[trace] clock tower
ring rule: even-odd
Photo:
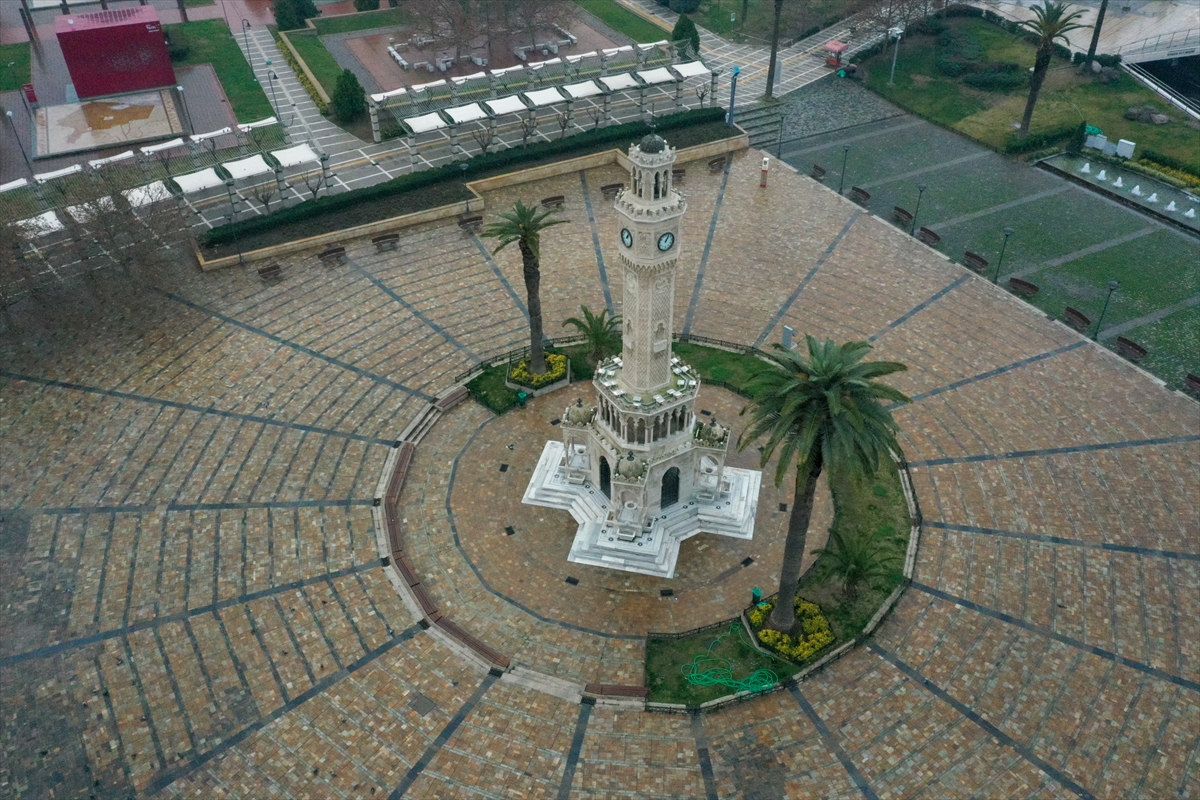
[[[681,541],[702,531],[750,540],[753,531],[761,473],[725,467],[729,433],[714,419],[698,421],[694,410],[700,385],[699,374],[672,354],[675,278],[680,250],[680,222],[687,204],[672,184],[676,152],[660,137],[651,133],[629,149],[630,185],[619,194],[614,207],[619,228],[618,257],[623,271],[622,352],[598,364],[593,382],[598,404],[586,406],[580,398],[566,408],[561,423],[563,442],[548,441],[522,501],[527,503],[569,510],[579,525],[568,559],[573,562],[672,578]]]
[[[615,205],[621,237],[619,257],[623,270],[623,330],[621,384],[626,391],[636,394],[651,394],[672,384],[671,362],[675,277],[678,264],[680,222],[687,204],[671,184],[675,153],[658,135],[651,134],[630,150],[631,186],[620,194]]]

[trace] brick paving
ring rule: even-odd
[[[348,242],[348,264],[326,270],[309,255],[285,259],[283,282],[265,288],[250,270],[197,275],[91,327],[4,335],[0,348],[0,668],[5,796],[332,797],[894,797],[1001,796],[1190,797],[1200,791],[1200,560],[1196,544],[1200,415],[1195,404],[805,178],[781,169],[759,190],[757,153],[744,153],[720,176],[690,164],[677,319],[695,333],[751,343],[777,341],[783,323],[822,336],[871,338],[879,356],[911,365],[895,382],[915,400],[896,412],[925,523],[913,584],[875,637],[800,686],[694,718],[576,703],[585,681],[641,684],[644,628],[679,629],[731,615],[752,585],[771,591],[787,491],[765,487],[756,539],[746,544],[699,536],[685,544],[674,598],[660,597],[661,583],[567,565],[570,520],[517,503],[531,462],[575,388],[499,418],[469,403],[445,415],[416,450],[400,506],[413,562],[444,613],[545,681],[489,675],[417,625],[379,563],[371,499],[391,443],[426,404],[481,358],[525,343],[520,261],[441,222],[404,231],[399,250],[377,255],[366,241]],[[544,251],[547,329],[585,303],[596,309],[620,298],[613,215],[597,188],[623,176],[605,167],[489,195],[488,218],[514,199],[564,194],[571,225],[555,229]],[[734,424],[738,398],[707,389],[701,406]]]

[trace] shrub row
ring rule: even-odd
[[[1033,152],[1059,143],[1070,138],[1075,134],[1077,125],[1068,125],[1055,128],[1042,132],[1030,134],[1023,139],[1019,138],[1019,134],[1013,134],[1004,146],[1004,152],[1011,154],[1021,154]]]
[[[444,182],[462,183],[464,175],[459,162],[400,176],[378,184],[312,200],[262,216],[253,217],[212,229],[202,236],[201,245],[205,247],[230,243],[237,237],[243,237],[432,186]],[[642,121],[588,131],[563,139],[495,152],[475,157],[468,162],[470,179],[474,180],[483,172],[496,172],[528,162],[565,154],[606,143],[630,142],[646,134],[650,130]],[[721,121],[725,110],[718,108],[692,110],[660,118],[656,122],[656,130],[660,132]]]
[[[1141,152],[1139,160],[1152,162],[1160,166],[1188,174],[1195,178],[1200,178],[1200,172],[1193,166],[1174,157],[1151,150],[1146,149]]]
[[[1029,85],[1027,75],[1017,71],[1004,69],[985,69],[980,71],[968,74],[963,77],[963,83],[975,88],[985,90],[1010,90]]]
[[[277,47],[303,87],[307,91],[321,115],[329,116],[329,107],[324,103],[315,87],[299,64],[289,48],[283,41],[278,31],[272,30]]]

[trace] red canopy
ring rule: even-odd
[[[829,41],[825,46],[826,50],[831,53],[841,53],[845,51],[849,48],[848,44],[838,40]]]

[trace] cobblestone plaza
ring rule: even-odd
[[[761,190],[757,151],[741,151],[716,175],[702,161],[688,164],[675,311],[677,332],[758,345],[780,340],[783,325],[824,338],[870,340],[874,356],[910,365],[891,381],[914,400],[895,411],[923,520],[914,581],[874,637],[798,686],[700,716],[647,713],[636,704],[580,703],[585,683],[641,684],[645,630],[684,630],[736,614],[755,585],[774,591],[790,492],[765,482],[752,543],[698,535],[682,545],[676,583],[566,563],[574,526],[566,512],[519,505],[531,466],[576,386],[498,418],[471,402],[449,411],[417,447],[398,507],[413,565],[444,614],[513,661],[504,675],[491,674],[405,604],[381,562],[372,499],[393,443],[413,418],[483,358],[521,346],[527,337],[520,255],[461,231],[453,219],[406,229],[395,252],[348,239],[346,264],[327,269],[311,253],[283,261],[284,281],[265,287],[251,269],[207,272],[88,328],[0,337],[0,699],[3,745],[0,797],[489,797],[1016,797],[1200,797],[1200,405],[809,179],[777,167]],[[621,298],[616,215],[599,187],[629,177],[611,165],[486,193],[485,222],[520,199],[563,195],[568,220],[543,236],[542,310],[550,334],[583,303],[597,310]],[[740,399],[706,387],[697,404],[733,423]],[[751,451],[730,462],[752,467]]]

